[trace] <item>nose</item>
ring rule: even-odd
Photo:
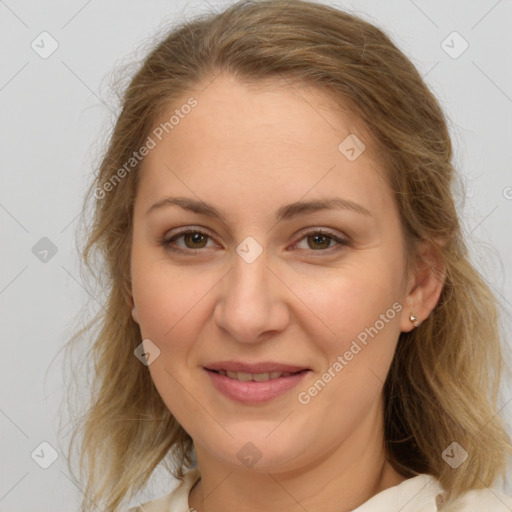
[[[232,270],[222,279],[220,295],[215,306],[214,319],[218,327],[228,332],[231,338],[241,343],[255,343],[263,341],[272,333],[276,333],[284,330],[288,324],[290,315],[285,296],[287,289],[281,280],[276,276],[276,272],[270,269],[264,252],[254,261],[250,264],[236,254]]]

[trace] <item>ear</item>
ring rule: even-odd
[[[133,305],[132,310],[132,317],[134,321],[138,324],[139,324],[139,320],[135,305],[134,307]]]
[[[412,313],[420,323],[427,319],[438,302],[445,282],[445,266],[439,253],[435,251],[431,243],[426,241],[421,243],[410,270],[403,310],[401,314],[400,325],[402,332],[408,332],[415,328],[414,323],[409,319]]]
[[[137,323],[139,323],[139,319],[138,316],[131,289],[126,292],[125,296],[128,308],[131,309],[131,313],[133,320]]]

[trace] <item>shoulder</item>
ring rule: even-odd
[[[442,512],[471,512],[475,510],[490,512],[510,512],[512,509],[512,498],[497,489],[491,488],[484,488],[486,489],[474,490],[465,493],[452,502],[447,504],[445,508],[441,508]]]
[[[147,502],[127,510],[124,512],[189,512],[188,496],[191,489],[195,483],[199,480],[200,476],[199,469],[196,467],[188,471],[175,489],[169,493],[156,499]]]
[[[398,511],[405,512],[512,512],[512,499],[497,489],[490,489],[472,490],[446,503],[444,490],[438,480],[432,475],[422,474],[406,480],[396,486],[387,489],[379,493],[352,512],[394,512]]]

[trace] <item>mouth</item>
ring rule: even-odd
[[[245,382],[250,381],[261,382],[278,379],[284,377],[288,377],[302,373],[309,371],[306,369],[294,372],[284,372],[278,371],[258,373],[241,372],[237,372],[224,370],[216,370],[205,368],[206,370],[228,378],[234,380]]]
[[[233,401],[249,404],[262,404],[283,395],[297,386],[312,370],[303,367],[274,363],[264,363],[250,364],[235,362],[220,362],[203,367],[214,389]]]

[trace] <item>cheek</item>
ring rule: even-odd
[[[346,268],[337,270],[319,281],[304,277],[302,281],[296,281],[297,285],[310,290],[308,306],[329,329],[318,330],[318,320],[316,332],[311,325],[310,336],[322,353],[323,366],[320,371],[320,379],[312,383],[312,387],[303,387],[302,404],[313,402],[317,414],[326,419],[333,413],[332,419],[336,425],[335,416],[341,411],[351,411],[345,418],[357,421],[379,395],[389,369],[400,332],[400,313],[402,309],[399,277],[401,270],[401,258],[387,258],[382,254],[365,255]]]
[[[141,329],[143,336],[159,341],[172,337],[174,332],[183,324],[189,324],[188,318],[197,314],[197,307],[215,284],[215,279],[207,277],[207,273],[196,270],[192,272],[179,267],[172,267],[167,261],[157,261],[147,265],[139,264],[135,258],[132,267],[132,290]]]
[[[334,320],[335,331],[339,333],[339,339],[344,341],[340,348],[349,349],[347,344],[353,340],[358,339],[363,343],[370,330],[375,336],[380,335],[385,338],[390,330],[396,331],[399,321],[397,309],[401,309],[399,298],[399,290],[392,282],[380,276],[380,281],[374,278],[368,268],[365,275],[351,276],[344,280],[336,299],[332,301],[331,309],[331,315]]]
[[[307,307],[309,311],[297,319],[308,332],[310,338],[332,358],[333,353],[343,353],[350,348],[351,342],[359,336],[363,344],[369,328],[375,334],[375,326],[382,338],[388,337],[395,338],[399,332],[400,290],[400,280],[395,278],[401,270],[399,261],[386,263],[386,258],[377,252],[362,256],[339,268],[333,269],[327,273],[315,270],[287,275],[289,282],[294,282],[294,292]]]
[[[154,261],[146,264],[135,256],[132,260],[132,288],[134,300],[137,310],[142,338],[151,340],[160,350],[160,354],[148,368],[155,386],[167,407],[173,414],[181,425],[189,425],[192,418],[205,411],[195,410],[196,403],[189,397],[197,395],[194,381],[189,378],[190,369],[188,365],[190,352],[193,348],[195,340],[199,337],[204,319],[200,320],[202,302],[212,285],[198,275],[197,269],[194,275],[177,267],[172,267],[165,261]]]
[[[313,436],[316,423],[323,425],[323,438],[318,441],[318,447],[326,446],[335,439],[345,439],[357,430],[369,413],[375,410],[374,404],[381,396],[382,390],[393,356],[400,330],[399,318],[401,304],[395,300],[397,296],[391,284],[381,280],[380,286],[367,273],[364,277],[360,275],[336,281],[329,290],[330,301],[325,301],[320,304],[326,322],[334,332],[315,338],[315,343],[322,352],[324,364],[316,376],[298,390],[297,401],[304,418],[315,418],[315,425],[306,420],[302,426],[304,436]]]

